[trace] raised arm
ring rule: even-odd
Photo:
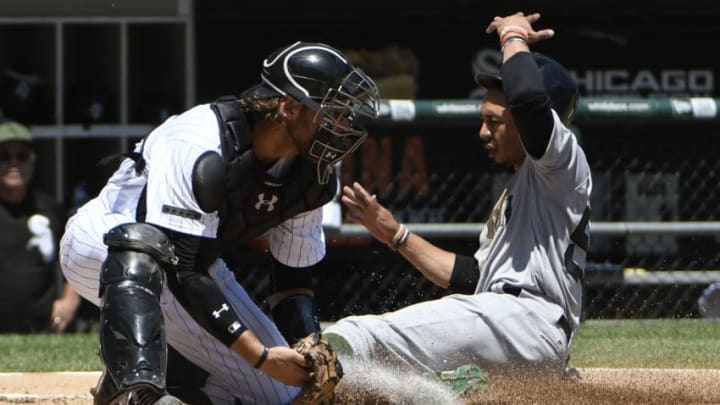
[[[554,36],[554,31],[547,29],[536,31],[532,26],[540,17],[539,13],[530,14],[526,16],[522,13],[518,13],[505,17],[496,17],[486,29],[487,33],[497,32],[503,55],[503,64],[501,68],[501,75],[503,83],[503,88],[517,128],[525,149],[532,158],[541,158],[548,145],[554,125],[550,101],[547,94],[540,69],[531,55],[529,45]]]

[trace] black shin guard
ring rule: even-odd
[[[284,264],[272,257],[270,271],[270,286],[271,294],[279,294],[285,296],[280,301],[271,306],[271,313],[275,324],[290,345],[309,334],[320,330],[320,324],[314,297],[312,296],[313,286],[312,272],[318,265],[303,267],[291,267]],[[293,291],[291,295],[286,294]]]
[[[271,310],[274,321],[279,330],[288,342],[291,345],[309,334],[320,330],[320,325],[315,304],[314,297],[307,295],[295,295],[286,298],[275,305]]]
[[[100,292],[102,299],[100,318],[100,354],[106,370],[98,386],[95,398],[107,404],[130,393],[138,403],[153,403],[166,393],[167,350],[163,317],[159,299],[163,288],[164,270],[174,262],[173,250],[163,233],[150,225],[137,223],[121,225],[112,229],[105,237],[105,242],[109,247],[108,255],[103,265],[100,281],[101,285]]]
[[[165,373],[167,362],[163,317],[157,297],[150,294],[143,287],[129,283],[106,286],[100,321],[100,343],[102,360],[120,392],[137,385],[147,385],[156,389],[159,393],[163,393],[165,388]]]

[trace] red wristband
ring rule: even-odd
[[[522,33],[514,31],[508,31],[507,33],[500,38],[500,43],[501,45],[505,43],[509,38],[514,38],[512,37],[520,38],[526,41],[527,42],[528,41],[528,37],[526,35],[522,35]]]
[[[527,39],[529,35],[528,30],[521,26],[517,25],[508,25],[503,28],[499,33],[499,35],[502,39],[506,34],[510,32],[514,32]]]

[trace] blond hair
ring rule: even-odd
[[[243,111],[254,114],[256,118],[266,120],[279,122],[282,118],[279,110],[280,102],[280,97],[261,98],[250,96],[251,97],[240,98],[239,101]]]

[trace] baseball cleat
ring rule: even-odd
[[[488,382],[484,372],[479,366],[472,364],[468,364],[460,366],[454,370],[433,372],[432,371],[423,373],[423,377],[439,382],[449,387],[460,397],[469,397],[476,393],[485,391],[488,386]]]

